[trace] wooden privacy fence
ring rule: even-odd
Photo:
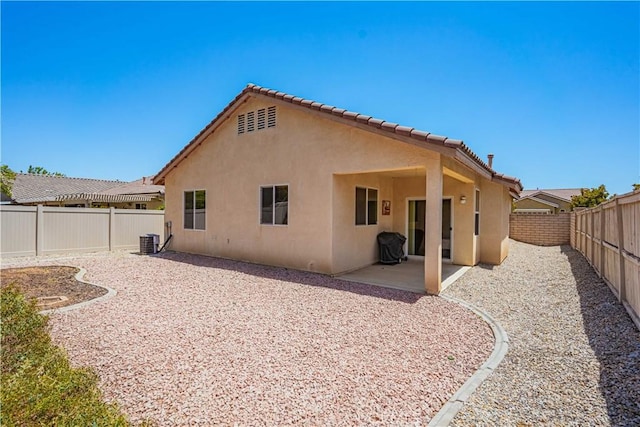
[[[640,190],[614,198],[596,207],[575,212],[572,241],[573,246],[584,255],[594,268],[600,277],[602,277],[627,310],[640,330]]]
[[[164,211],[116,209],[46,207],[41,205],[37,206],[25,206],[3,205],[0,209],[0,253],[1,257],[31,256],[75,252],[89,252],[139,248],[139,236],[152,233],[164,238]]]

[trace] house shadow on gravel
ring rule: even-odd
[[[360,295],[412,304],[425,297],[429,296],[401,290],[342,280],[323,274],[270,266],[201,255],[188,254],[168,251],[151,256],[170,260],[176,262],[187,263],[191,265],[221,269],[238,272],[257,277],[287,282],[327,288],[354,293]]]
[[[603,280],[599,277],[581,253],[566,245],[561,247],[561,251],[569,261],[579,295],[582,315],[585,331],[588,337],[589,343],[600,363],[600,375],[599,386],[606,401],[611,425],[618,426],[640,426],[640,333],[624,308]]]

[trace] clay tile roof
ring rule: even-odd
[[[356,117],[356,121],[367,124],[371,118],[371,116],[364,115],[362,114],[358,114]]]
[[[430,133],[428,132],[422,131],[417,129],[413,129],[411,132],[411,137],[417,139],[422,140],[426,140]]]
[[[394,132],[398,126],[398,124],[390,122],[386,122],[386,121],[382,123],[381,127],[382,129],[387,131]]]
[[[353,112],[345,110],[342,114],[342,117],[354,120],[357,120],[358,113]]]
[[[81,195],[85,198],[90,198],[94,201],[147,201],[154,195],[164,195],[164,185],[152,185],[150,177],[130,182],[126,182],[115,180],[105,180],[44,175],[18,173],[12,187],[12,196],[16,203],[22,204],[69,200],[76,199]]]
[[[427,141],[431,142],[444,143],[444,141],[448,138],[446,137],[433,134],[429,134],[427,137]]]
[[[374,126],[378,128],[382,127],[381,126],[384,122],[384,120],[375,118],[371,118],[368,120],[368,124]]]
[[[413,130],[414,129],[410,127],[402,126],[398,125],[395,129],[395,132],[402,135],[410,137]]]
[[[254,84],[248,84],[244,90],[239,94],[201,131],[156,175],[159,183],[164,183],[164,176],[173,168],[199,144],[201,138],[214,132],[219,122],[235,108],[238,100],[251,94],[257,94],[304,107],[347,120],[355,121],[359,124],[371,126],[405,138],[409,138],[427,144],[433,144],[453,150],[458,155],[471,160],[464,160],[469,164],[475,164],[479,171],[489,175],[494,179],[508,185],[512,193],[516,195],[523,191],[520,181],[516,178],[498,174],[473,152],[463,141],[433,134],[423,131],[389,122],[369,116],[327,105],[311,100],[305,99],[273,90],[261,87]]]

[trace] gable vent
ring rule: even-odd
[[[243,134],[245,131],[245,115],[243,114],[239,115],[238,114],[238,119],[237,128],[238,134]]]
[[[237,115],[237,131],[238,135],[268,128],[272,128],[276,126],[276,106],[272,106],[267,108],[262,108],[255,111],[251,111]]]
[[[252,111],[247,113],[247,132],[253,132],[255,129],[255,122],[254,120],[255,116],[255,112]]]
[[[268,126],[269,128],[277,126],[276,125],[276,107],[274,106],[270,106],[272,107],[268,107],[268,120],[267,118]]]

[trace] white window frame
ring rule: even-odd
[[[474,236],[479,236],[480,234],[480,189],[476,188],[475,187],[474,198]]]
[[[262,185],[259,186],[258,199],[258,223],[260,226],[277,227],[288,227],[289,223],[290,203],[290,185],[287,183],[280,183],[282,184]],[[287,224],[279,224],[275,223],[275,210],[272,214],[272,223],[262,223],[262,190],[265,188],[272,188],[274,202],[275,200],[275,191],[276,187],[287,187]]]
[[[379,217],[378,213],[379,211],[380,195],[380,189],[373,187],[359,186],[355,186],[354,196],[355,206],[354,212],[355,216],[354,221],[356,227],[369,226],[374,226],[378,225],[379,221]],[[358,189],[365,189],[365,224],[357,224],[357,193]],[[375,190],[377,194],[376,195],[376,204],[375,213],[376,211],[375,223],[369,223],[369,190]]]
[[[183,230],[202,232],[207,230],[207,217],[206,213],[207,209],[207,202],[206,204],[207,196],[207,190],[202,188],[197,189],[187,189],[183,190],[182,203],[182,220]],[[196,213],[195,204],[195,196],[197,191],[204,191],[205,195],[205,203],[204,228],[195,228],[196,222],[195,217]],[[186,207],[185,202],[185,193],[193,191],[194,197],[194,201],[193,224],[193,228],[187,228],[184,220]]]

